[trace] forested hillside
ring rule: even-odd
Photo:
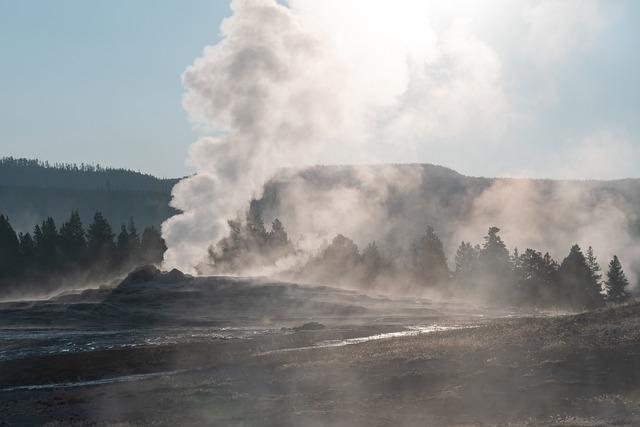
[[[97,209],[113,224],[127,223],[131,217],[135,217],[141,227],[153,226],[157,227],[167,218],[176,212],[169,206],[170,192],[177,179],[160,179],[150,175],[124,169],[104,168],[98,165],[51,164],[35,160],[6,157],[0,160],[0,213],[8,216],[17,231],[30,231],[34,224],[51,217],[58,222],[62,222],[72,210],[77,210],[84,221],[89,222]]]

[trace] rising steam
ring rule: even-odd
[[[495,115],[507,117],[497,55],[485,44],[473,36],[463,23],[457,22],[444,30],[440,38],[429,22],[429,3],[407,1],[394,2],[376,1],[358,2],[293,0],[286,7],[273,0],[233,0],[233,15],[222,23],[222,42],[205,49],[203,55],[182,75],[186,91],[183,105],[195,123],[210,135],[199,140],[190,148],[190,158],[198,173],[174,187],[172,205],[183,212],[164,223],[163,234],[169,248],[165,256],[165,264],[189,271],[204,257],[208,246],[228,232],[226,221],[246,211],[250,200],[260,196],[263,184],[281,168],[327,162],[356,162],[385,160],[376,155],[382,137],[399,144],[412,141],[416,136],[453,138],[457,132],[470,133],[468,123],[479,125],[497,122]],[[362,19],[363,7],[367,12],[367,19]]]
[[[635,240],[629,234],[629,225],[637,220],[632,202],[611,195],[592,198],[593,186],[573,183],[542,184],[523,181],[498,181],[482,186],[472,185],[460,193],[460,177],[435,181],[418,167],[360,167],[353,170],[347,183],[336,180],[324,188],[296,173],[301,167],[326,163],[372,163],[413,160],[425,149],[437,159],[448,159],[452,152],[457,156],[449,165],[499,161],[492,151],[516,139],[508,130],[527,120],[528,111],[506,78],[500,54],[475,35],[471,19],[458,19],[458,11],[478,12],[477,3],[464,1],[394,1],[290,0],[286,6],[272,0],[234,0],[231,4],[233,14],[221,25],[222,41],[208,48],[184,73],[184,107],[196,126],[206,135],[192,145],[189,155],[198,172],[174,187],[172,205],[182,212],[163,223],[163,234],[168,246],[164,265],[192,272],[207,256],[207,248],[228,234],[227,220],[244,216],[252,199],[260,199],[267,181],[290,181],[280,188],[277,205],[263,211],[266,221],[278,216],[285,224],[302,249],[310,250],[337,233],[345,233],[361,245],[376,239],[394,251],[430,225],[438,230],[451,256],[460,240],[478,241],[490,224],[500,225],[510,246],[539,248],[561,258],[573,242],[598,247],[603,262],[617,251],[632,262],[637,256]],[[570,52],[585,48],[590,39],[588,30],[600,27],[596,0],[556,2],[523,0],[515,3],[495,0],[489,13],[508,12],[512,21],[520,20],[522,29],[513,33],[514,42],[531,63],[532,76],[538,72],[541,92],[548,90],[549,69]],[[570,158],[588,159],[575,167],[591,170],[600,162],[580,147]],[[561,176],[573,177],[577,172],[563,158]]]

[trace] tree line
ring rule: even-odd
[[[429,290],[450,296],[472,296],[493,304],[503,304],[548,308],[588,309],[600,307],[606,303],[624,303],[630,299],[629,283],[618,257],[612,257],[605,276],[591,247],[585,253],[577,244],[572,246],[567,256],[559,263],[548,254],[529,248],[520,253],[517,248],[510,254],[496,227],[490,227],[481,244],[461,243],[456,252],[454,270],[450,269],[442,241],[431,226],[403,250],[385,254],[376,242],[371,242],[361,251],[351,239],[339,234],[317,254],[284,273],[286,277],[330,285],[347,285],[370,289],[374,288],[418,292]],[[271,231],[267,231],[259,215],[250,214],[245,221],[229,221],[231,234],[209,249],[209,271],[236,273],[251,268],[272,266],[284,256],[300,254],[289,239],[282,223],[277,219],[272,223]]]
[[[12,183],[12,186],[93,190],[112,191],[148,191],[168,193],[178,180],[174,179],[160,179],[151,175],[128,169],[104,167],[100,165],[64,163],[51,163],[34,159],[3,157],[0,160],[0,182],[7,183]]]
[[[115,234],[110,224],[100,211],[96,212],[90,225],[85,230],[78,211],[72,211],[67,221],[58,228],[53,218],[49,217],[40,224],[35,225],[32,233],[16,233],[7,216],[0,214],[0,295],[46,292],[61,288],[66,284],[80,280],[87,281],[104,280],[115,277],[139,264],[157,263],[161,261],[166,247],[159,230],[152,226],[146,227],[141,236],[137,231],[134,221],[130,220],[128,225],[122,225],[119,234]]]

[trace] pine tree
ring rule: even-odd
[[[602,290],[602,278],[601,269],[597,261],[597,257],[594,254],[593,248],[590,245],[587,250],[586,257],[587,264],[592,274],[593,279],[598,285]]]
[[[281,221],[277,217],[272,224],[271,231],[269,232],[268,239],[270,246],[275,249],[282,248],[286,247],[289,243],[288,236]]]
[[[515,247],[513,253],[511,257],[511,261],[513,270],[518,271],[522,264],[521,256],[520,255],[517,247]]]
[[[22,259],[23,265],[31,265],[35,260],[36,252],[36,248],[35,243],[30,233],[19,233],[20,254]]]
[[[523,281],[523,276],[524,272],[522,255],[523,256],[527,253],[521,255],[519,252],[517,247],[515,247],[513,253],[511,257],[512,271],[512,276],[515,283],[517,284]]]
[[[428,226],[426,233],[417,240],[412,247],[412,257],[411,262],[413,271],[416,276],[417,280],[422,281],[430,286],[441,284],[449,279],[449,271],[442,243],[432,227]]]
[[[489,228],[487,236],[485,236],[482,251],[480,255],[483,261],[499,265],[504,268],[509,263],[510,259],[506,246],[499,235],[500,229],[494,226]]]
[[[141,244],[141,240],[134,222],[133,218],[130,218],[127,228],[129,248],[130,257],[135,260],[139,257],[139,253]]]
[[[528,248],[520,256],[518,273],[516,276],[516,282],[518,290],[518,301],[527,305],[539,306],[548,304],[553,302],[556,291],[555,286],[555,272],[558,264],[547,253],[543,256],[541,252]]]
[[[120,232],[117,236],[116,241],[117,262],[121,267],[128,264],[131,255],[130,250],[130,245],[129,234],[125,225],[122,223]]]
[[[500,231],[499,227],[492,226],[485,237],[483,246],[479,254],[479,266],[480,280],[487,284],[490,297],[499,302],[508,302],[512,299],[514,290],[512,287],[513,281],[511,260],[506,246],[498,234]]]
[[[167,248],[164,239],[163,239],[159,230],[152,226],[150,227],[146,227],[143,232],[141,242],[140,256],[142,261],[146,263],[157,264],[162,262],[164,254]]]
[[[87,250],[90,262],[95,264],[99,263],[107,266],[113,263],[115,254],[114,235],[110,225],[100,211],[97,211],[94,216],[94,220],[87,230]]]
[[[620,262],[617,256],[615,254],[611,261],[607,273],[606,287],[607,289],[607,301],[614,303],[623,303],[627,301],[631,298],[630,293],[625,289],[629,286],[629,282],[623,270]]]
[[[579,246],[576,244],[571,249],[569,255],[565,258],[560,266],[558,273],[559,281],[561,287],[560,294],[561,302],[574,308],[594,308],[603,305],[603,300],[600,287],[594,278],[592,272],[587,263],[587,261]]]
[[[257,213],[257,209],[251,209],[247,216],[245,237],[247,240],[248,251],[256,250],[260,251],[267,245],[268,239],[268,234],[264,225],[263,219],[259,213]]]
[[[346,263],[349,264],[354,264],[360,261],[360,254],[357,245],[350,239],[341,234],[337,234],[334,238],[329,246],[325,250],[322,257],[331,263],[340,264]]]
[[[478,268],[478,261],[479,247],[474,247],[469,243],[462,241],[456,253],[455,262],[455,270],[454,275],[458,284],[468,288],[474,287],[475,283],[474,279]]]
[[[321,283],[334,282],[338,282],[347,285],[353,285],[362,280],[362,258],[357,245],[350,239],[339,233],[319,256],[311,260],[304,268],[302,273],[305,278]]]
[[[365,271],[364,282],[365,280],[365,286],[370,287],[375,283],[375,281],[382,272],[383,271],[385,262],[375,242],[371,242],[365,249],[362,254],[362,261]]]
[[[63,258],[65,262],[76,266],[82,264],[85,258],[87,245],[85,232],[78,211],[73,211],[68,221],[61,226],[60,231],[60,245]]]
[[[55,269],[59,266],[60,256],[60,241],[55,222],[52,217],[48,217],[34,233],[37,237],[36,243],[37,257],[37,263],[42,271],[49,272]]]
[[[20,256],[20,249],[18,237],[15,232],[10,223],[8,217],[0,214],[0,286],[3,279],[13,279],[19,274]]]

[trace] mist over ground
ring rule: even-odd
[[[321,166],[282,173],[266,184],[263,197],[255,203],[267,224],[279,217],[293,239],[329,240],[339,232],[355,240],[360,247],[374,240],[388,251],[400,250],[409,241],[424,232],[428,226],[433,226],[443,242],[448,258],[452,263],[457,248],[461,241],[480,243],[489,226],[499,226],[504,240],[509,248],[532,248],[550,252],[554,258],[563,258],[572,244],[577,243],[584,247],[593,246],[602,260],[610,259],[616,253],[626,260],[633,279],[637,279],[640,242],[640,181],[631,179],[614,181],[565,181],[467,177],[445,167],[429,165],[373,165],[369,166]]]
[[[197,173],[175,185],[171,205],[181,212],[163,223],[163,235],[168,245],[164,266],[194,273],[209,249],[229,233],[228,221],[245,215],[252,199],[260,200],[272,181],[280,190],[277,203],[265,199],[265,221],[278,216],[307,251],[317,250],[319,242],[341,233],[361,244],[375,240],[394,248],[398,241],[431,224],[443,240],[450,260],[460,240],[478,242],[488,226],[499,226],[509,247],[534,248],[561,258],[573,243],[593,246],[603,261],[619,253],[634,276],[637,269],[635,181],[591,182],[472,179],[445,172],[424,171],[418,166],[388,166],[316,169],[295,173],[316,164],[355,164],[415,162],[418,153],[447,161],[444,165],[472,170],[491,170],[500,175],[586,177],[595,172],[608,177],[633,170],[610,167],[634,155],[635,150],[624,130],[605,126],[576,133],[570,147],[554,150],[553,136],[546,142],[551,148],[543,167],[526,171],[508,164],[507,154],[539,142],[521,143],[527,134],[536,135],[535,118],[554,102],[555,76],[566,63],[587,51],[610,17],[600,1],[492,1],[482,8],[473,2],[354,2],[293,0],[283,4],[272,0],[232,1],[232,13],[220,26],[222,41],[207,47],[182,76],[185,91],[183,106],[202,137],[190,147],[189,158]],[[486,30],[488,22],[513,33],[507,41]],[[529,79],[523,79],[521,64],[526,64]],[[315,172],[324,182],[312,179]]]
[[[232,0],[217,43],[206,47],[183,74],[183,108],[201,137],[189,148],[188,161],[196,172],[174,184],[161,232],[149,225],[140,236],[132,218],[117,235],[99,210],[85,230],[77,205],[59,229],[50,216],[30,234],[14,230],[8,217],[0,211],[0,289],[10,290],[9,300],[0,303],[0,425],[91,426],[95,425],[452,426],[577,426],[640,425],[640,304],[634,297],[640,285],[640,179],[617,179],[636,174],[637,104],[633,84],[612,85],[599,61],[610,51],[613,18],[630,9],[599,0],[352,0]],[[127,171],[63,166],[65,177],[119,177],[163,198],[171,182]],[[66,274],[73,281],[109,280],[106,286],[77,283],[63,293],[34,300],[26,289],[58,290]],[[34,162],[46,185],[55,171]],[[121,199],[142,206],[141,192]],[[619,51],[636,55],[630,42]]]

